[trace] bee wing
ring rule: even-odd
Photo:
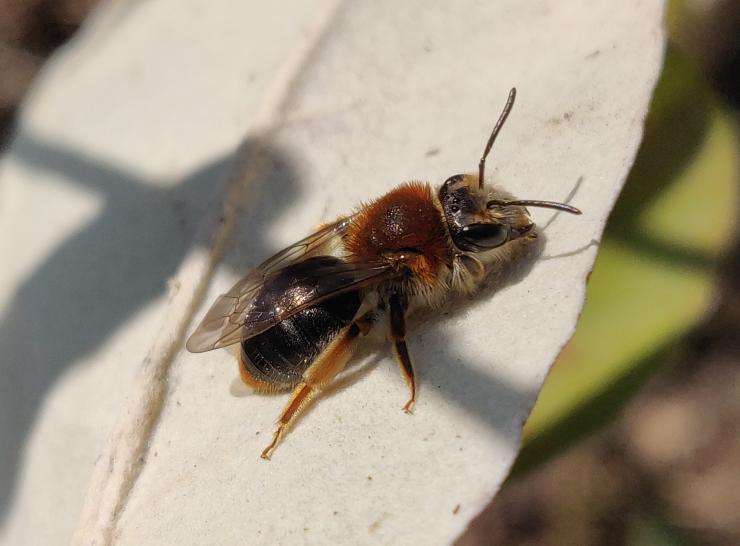
[[[284,268],[323,254],[339,243],[352,219],[348,217],[326,226],[268,259],[245,276],[229,291],[219,297],[207,313],[198,327],[188,340],[185,347],[191,352],[203,352],[230,345],[255,336],[305,308],[316,304],[329,297],[375,283],[391,276],[393,270],[385,264],[370,264],[333,261],[312,268],[311,275],[312,289],[302,298],[295,298],[273,305],[255,301],[266,281]]]

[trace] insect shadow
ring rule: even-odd
[[[467,336],[487,336],[494,341],[496,334],[496,324],[487,323],[460,333],[445,325],[445,320],[456,314],[465,312],[496,298],[497,293],[503,289],[517,284],[529,275],[536,262],[541,260],[566,258],[583,252],[594,245],[595,241],[566,252],[554,255],[545,255],[547,240],[546,230],[563,214],[556,210],[549,219],[537,229],[538,238],[519,259],[513,260],[487,279],[479,291],[467,298],[452,299],[440,312],[429,312],[412,318],[410,326],[417,335],[411,337],[410,346],[420,378],[420,396],[424,396],[425,391],[435,389],[442,396],[455,402],[472,416],[495,430],[512,443],[519,442],[522,427],[521,416],[529,414],[538,389],[526,390],[511,384],[495,374],[496,363],[500,361],[495,345],[491,346],[485,362],[467,362],[460,357],[461,349]],[[568,194],[561,202],[569,204],[577,194],[583,182],[584,177],[580,177]],[[501,321],[507,320],[507,309],[502,309],[499,317]],[[521,335],[526,336],[527,332],[522,330]]]
[[[563,213],[556,211],[538,230],[538,239],[521,258],[511,262],[495,274],[490,276],[478,292],[467,298],[451,299],[447,305],[437,312],[431,311],[411,318],[410,329],[415,334],[410,337],[410,349],[419,377],[420,397],[436,392],[441,396],[456,403],[474,418],[485,424],[512,443],[519,442],[522,427],[521,416],[529,414],[538,389],[528,390],[513,385],[495,373],[496,365],[500,358],[496,353],[496,346],[492,344],[484,362],[466,361],[460,356],[467,337],[483,335],[495,340],[496,324],[489,324],[459,332],[445,324],[450,317],[471,310],[496,298],[498,292],[507,287],[515,285],[528,276],[537,261],[565,258],[582,253],[595,244],[595,240],[561,254],[546,255],[547,230]],[[560,201],[569,204],[577,194],[584,180],[581,176],[566,197]],[[502,308],[499,319],[505,322],[508,311]],[[527,332],[522,330],[521,335],[526,336]]]
[[[275,250],[263,236],[301,193],[293,163],[283,151],[247,140],[236,151],[205,164],[178,182],[166,187],[107,162],[28,133],[20,133],[7,155],[31,169],[62,174],[69,185],[99,198],[103,204],[95,217],[61,242],[21,283],[0,316],[0,434],[0,524],[6,516],[16,485],[20,462],[30,431],[49,389],[69,367],[97,350],[106,339],[145,306],[165,293],[167,282],[193,246],[207,246],[213,229],[202,229],[217,224],[227,183],[258,154],[263,164],[262,174],[253,180],[242,205],[245,214],[257,216],[265,229],[250,234],[249,253],[257,258],[266,257]],[[244,271],[244,263],[230,263],[227,252],[227,265],[237,271]]]
[[[426,392],[432,395],[437,391],[438,395],[455,402],[473,417],[494,429],[501,435],[514,442],[518,441],[521,425],[516,419],[524,407],[528,407],[535,393],[526,391],[495,375],[496,362],[500,361],[495,345],[491,345],[485,362],[466,361],[461,355],[465,340],[470,336],[485,336],[496,340],[496,325],[488,323],[479,327],[458,331],[444,323],[451,317],[469,311],[496,298],[497,292],[522,281],[529,273],[544,249],[546,238],[541,234],[525,255],[509,264],[496,274],[488,278],[479,291],[467,298],[452,299],[439,313],[429,313],[413,317],[410,326],[417,335],[412,337],[410,342],[420,380],[420,397]],[[501,309],[500,320],[506,320],[507,310]]]

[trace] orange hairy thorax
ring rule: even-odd
[[[451,250],[449,246],[443,216],[437,205],[431,188],[427,183],[410,182],[401,185],[374,201],[360,208],[346,235],[345,246],[353,258],[362,261],[393,260],[397,254],[407,255],[405,265],[422,280],[431,281],[441,268],[451,264]]]

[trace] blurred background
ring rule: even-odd
[[[670,37],[663,74],[655,93],[641,149],[619,203],[612,214],[588,289],[588,300],[575,335],[553,369],[525,430],[524,447],[503,490],[458,542],[459,546],[514,544],[740,545],[740,251],[736,226],[739,201],[740,160],[740,0],[687,0],[670,2],[666,23]],[[17,108],[48,56],[72,37],[97,2],[93,0],[0,0],[0,149],[9,143]]]

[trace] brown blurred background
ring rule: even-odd
[[[10,134],[15,111],[29,87],[46,60],[54,51],[71,37],[96,4],[98,0],[0,0],[0,147],[4,146]]]
[[[658,358],[651,361],[650,373],[641,375],[629,400],[616,403],[613,417],[569,443],[542,462],[515,473],[489,508],[457,543],[461,546],[488,544],[685,544],[740,545],[740,250],[736,242],[728,242],[715,270],[716,294],[715,304],[681,341],[661,350]],[[97,3],[93,0],[0,0],[0,148],[7,146],[19,104],[48,57],[71,37]],[[740,1],[673,2],[670,22],[672,48],[694,63],[736,130],[740,125]]]

